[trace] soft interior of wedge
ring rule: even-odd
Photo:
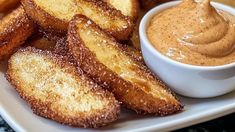
[[[123,28],[128,27],[128,23],[124,22],[126,21],[121,19],[120,18],[115,16],[111,16],[111,14],[105,13],[105,11],[100,9],[97,7],[83,0],[45,0],[47,1],[39,0],[34,0],[36,4],[46,11],[48,13],[51,15],[63,20],[70,21],[74,15],[78,14],[82,14],[88,17],[94,21],[103,28]]]
[[[140,75],[144,72],[138,73],[141,70],[139,65],[128,56],[123,53],[117,47],[115,43],[109,39],[108,38],[108,37],[92,28],[88,28],[86,26],[82,26],[87,28],[84,28],[80,27],[81,28],[79,31],[80,36],[87,47],[96,55],[97,59],[110,69],[126,80],[131,82],[134,83],[140,87],[145,91],[152,94],[154,96],[163,100],[166,100],[174,98],[174,97],[170,95],[167,91],[160,86],[158,82],[152,79],[150,80],[148,79],[148,75]]]
[[[78,8],[76,4],[75,0],[33,0],[37,6],[41,7],[44,10],[51,15],[63,20],[67,20],[67,21],[71,20],[71,19],[76,13],[77,11],[78,13]]]
[[[98,97],[91,92],[89,87],[85,86],[85,84],[81,83],[79,76],[75,76],[70,73],[66,72],[66,68],[60,68],[53,62],[49,59],[46,59],[40,55],[33,53],[23,54],[17,55],[17,57],[13,58],[13,64],[14,71],[18,71],[14,75],[19,82],[22,82],[22,89],[27,93],[31,94],[34,98],[44,101],[52,103],[52,108],[59,110],[65,114],[69,114],[73,111],[78,113],[97,109],[101,109],[105,107],[105,106],[108,101],[99,97]]]
[[[109,29],[113,28],[117,30],[119,28],[126,28],[128,27],[128,23],[124,20],[117,16],[113,16],[113,14],[109,14],[108,11],[98,9],[98,8],[91,4],[82,0],[76,0],[78,5],[78,6],[82,8],[82,14],[86,16],[92,20],[97,24],[99,25],[104,29]]]
[[[105,0],[109,3],[115,8],[121,11],[124,15],[129,16],[133,15],[132,14],[132,10],[133,6],[132,8],[133,4],[132,6],[132,0],[125,0],[121,2],[119,1],[121,0]]]

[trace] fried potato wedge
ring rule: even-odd
[[[139,33],[139,29],[137,25],[134,29],[133,33],[129,41],[129,44],[136,48],[137,50],[141,50],[141,47]]]
[[[0,12],[7,12],[15,7],[17,7],[19,5],[20,1],[21,0],[0,0]]]
[[[0,21],[2,19],[5,14],[4,13],[0,13]]]
[[[65,61],[61,57],[54,54],[48,51],[47,52],[33,48],[29,47],[28,48],[20,50],[13,55],[10,59],[8,63],[7,76],[8,81],[14,86],[16,90],[19,94],[30,106],[35,114],[43,117],[48,118],[63,124],[72,126],[77,127],[85,127],[83,128],[92,127],[100,127],[108,124],[116,120],[119,114],[120,110],[119,104],[114,97],[112,93],[104,90],[84,75],[82,71],[78,70],[73,66],[69,63]]]
[[[114,37],[119,40],[124,40],[128,39],[128,38],[131,33],[133,29],[133,24],[132,20],[128,17],[124,16],[121,12],[113,8],[109,7],[107,3],[100,0],[23,0],[21,1],[28,15],[41,26],[45,29],[50,29],[58,31],[67,32],[68,23],[72,18],[75,14],[82,14],[88,17],[94,21],[103,29]]]
[[[62,38],[58,41],[57,41],[54,51],[55,53],[66,57],[66,56],[69,57],[70,56],[68,52],[70,52],[68,50],[67,41],[67,37],[63,37],[65,38]]]
[[[119,47],[126,52],[126,54],[130,56],[135,59],[135,60],[143,63],[144,62],[141,51],[130,45],[124,44],[121,46]]]
[[[27,18],[26,14],[22,6],[20,6],[9,14],[0,20],[0,60],[5,58],[12,54],[16,48],[17,48],[22,44],[23,44],[26,39],[33,33],[35,27],[34,26],[33,22]]]
[[[23,47],[27,47],[29,46],[33,47],[37,49],[52,51],[53,51],[55,47],[57,42],[56,41],[52,39],[47,37],[40,33],[35,33],[25,42],[25,46],[24,44]]]
[[[134,20],[135,21],[137,19],[139,10],[139,1],[137,0],[103,0],[115,8],[121,11],[123,15],[131,17],[133,21]]]
[[[126,106],[134,110],[139,113],[148,114],[160,115],[161,116],[175,113],[181,111],[183,107],[179,101],[171,91],[147,69],[147,67],[141,63],[137,61],[122,49],[122,45],[116,42],[115,39],[110,36],[103,31],[91,20],[86,17],[81,15],[77,15],[70,23],[68,30],[68,45],[69,51],[74,58],[80,68],[81,67],[84,71],[84,72],[99,84],[108,90],[114,93],[115,97],[120,101]]]
[[[146,12],[147,11],[141,10],[140,10],[137,22],[136,23],[131,37],[130,40],[131,45],[136,48],[136,49],[141,50],[140,42],[139,31],[139,26],[142,18]]]
[[[53,51],[56,44],[57,43],[44,37],[42,37],[37,39],[36,39],[30,42],[29,45],[38,49],[46,50]]]

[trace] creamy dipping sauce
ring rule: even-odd
[[[161,53],[168,57],[180,62],[188,64],[204,66],[214,66],[226,64],[230,63],[235,62],[235,50],[234,52],[235,44],[235,16],[227,12],[221,10],[217,10],[210,4],[210,0],[183,0],[183,2],[176,6],[165,10],[157,14],[153,17],[147,30],[147,34],[150,41],[155,48]]]

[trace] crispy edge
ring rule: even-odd
[[[18,6],[20,2],[20,0],[0,0],[0,12],[6,12]]]
[[[142,17],[145,15],[146,11],[142,10],[140,10],[138,15],[139,15],[134,28],[132,35],[129,41],[129,44],[136,48],[137,50],[141,50],[141,47],[139,33],[139,27]]]
[[[72,55],[77,63],[77,65],[81,67],[85,72],[89,76],[99,84],[108,90],[114,93],[115,97],[120,101],[127,107],[141,114],[151,114],[156,115],[163,116],[176,113],[182,110],[183,106],[175,95],[175,94],[170,91],[163,82],[156,78],[145,66],[141,64],[136,61],[137,64],[139,64],[143,72],[140,74],[148,76],[158,82],[160,86],[164,89],[168,91],[168,93],[172,95],[177,103],[167,102],[154,97],[149,93],[147,93],[136,85],[130,82],[123,79],[100,62],[97,59],[94,53],[93,53],[87,48],[82,40],[78,34],[76,25],[80,23],[87,23],[87,21],[91,21],[90,27],[96,29],[97,33],[105,34],[97,25],[86,17],[81,15],[76,15],[70,23],[68,33],[68,43],[69,51]],[[115,39],[106,34],[107,37],[115,42]],[[121,52],[125,54],[127,52],[117,49]]]
[[[44,29],[49,31],[50,32],[66,33],[68,25],[68,24],[69,23],[64,20],[59,19],[53,16],[52,16],[44,10],[42,9],[33,2],[33,0],[21,0],[21,3],[26,12],[29,16],[30,17],[39,25]]]
[[[142,54],[140,50],[136,48],[131,45],[123,44],[122,45],[118,44],[119,48],[123,50],[127,55],[131,57],[137,61],[142,63],[143,64],[144,64],[144,60],[142,56]]]
[[[7,26],[0,31],[0,60],[6,58],[14,52],[19,46],[23,44],[26,39],[34,32],[35,26],[33,22],[27,17],[25,12],[22,6],[20,6],[12,12],[6,16],[0,21],[3,23],[7,23]],[[10,16],[14,16],[14,18],[13,19],[9,19]]]
[[[33,0],[21,0],[21,2],[26,12],[32,19],[46,30],[52,31],[56,31],[60,33],[66,33],[69,22],[65,20],[62,20],[51,15],[44,10],[37,6]],[[103,30],[105,30],[105,31],[113,36],[118,40],[127,40],[130,36],[133,30],[134,26],[133,21],[128,17],[123,15],[120,11],[110,7],[107,3],[99,0],[84,0],[91,5],[93,5],[93,8],[97,10],[97,12],[106,13],[104,14],[108,15],[115,20],[114,16],[115,17],[119,17],[120,18],[128,24],[128,26],[126,27],[120,27],[120,29],[115,29],[111,27]]]
[[[131,6],[131,10],[130,15],[127,15],[134,21],[136,21],[137,20],[140,8],[139,5],[140,7],[139,2],[138,0],[130,0],[132,4]],[[104,1],[108,3],[108,4],[114,8],[116,8],[116,9],[121,11],[123,15],[125,15],[122,11],[123,10],[121,10],[110,2],[113,0],[102,0]],[[124,5],[122,6],[126,6],[128,5]],[[116,0],[119,1],[120,3],[120,0]]]
[[[98,7],[102,10],[101,12],[105,13],[109,16],[115,20],[115,17],[119,17],[120,18],[128,24],[128,26],[123,26],[119,29],[115,29],[111,27],[108,29],[102,29],[104,30],[109,34],[116,38],[119,41],[126,40],[131,37],[130,36],[133,31],[134,27],[134,24],[130,17],[126,16],[125,16],[118,10],[109,6],[107,3],[101,0],[86,0],[90,5],[94,5],[94,8],[98,8]],[[97,11],[99,11],[98,9]]]
[[[38,29],[27,39],[25,43],[22,47],[26,48],[27,47],[29,46],[34,47],[38,49],[45,50],[53,51],[53,53],[56,48],[57,43],[61,41],[62,40],[66,40],[64,39],[68,37],[67,36],[60,34],[59,34],[55,32],[48,32],[44,30],[39,28],[40,29]],[[65,41],[64,41],[62,42],[67,42]]]
[[[90,117],[67,117],[62,114],[53,111],[49,109],[50,104],[44,102],[36,99],[23,91],[20,87],[22,82],[17,82],[13,79],[14,73],[11,68],[13,64],[12,65],[11,58],[8,62],[8,67],[6,75],[7,80],[11,83],[19,94],[21,98],[27,102],[35,114],[36,114],[45,118],[51,119],[65,125],[67,125],[75,127],[80,127],[89,128],[87,127],[96,128],[101,127],[109,124],[117,119],[120,113],[120,108],[119,104],[114,97],[112,93],[109,92],[104,90],[83,74],[82,70],[76,68],[71,64],[64,60],[62,56],[59,56],[49,51],[44,51],[36,49],[32,47],[26,47],[28,48],[21,49],[15,54],[25,53],[23,52],[35,53],[48,59],[52,60],[57,65],[61,68],[66,67],[68,72],[75,76],[81,76],[83,83],[87,83],[88,86],[92,88],[91,92],[98,93],[97,96],[102,96],[100,97],[105,98],[110,101],[108,107],[103,109],[105,110],[94,111]],[[101,116],[105,114],[109,116]]]
[[[74,64],[74,66],[77,66],[75,61],[73,57],[69,52],[67,41],[67,37],[62,37],[64,38],[61,38],[57,41],[54,49],[53,52],[56,54],[63,56],[65,60],[67,60],[69,62]]]
[[[133,7],[132,12],[132,18],[135,22],[137,20],[140,9],[140,7],[139,0],[132,0]]]

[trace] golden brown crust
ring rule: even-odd
[[[128,39],[133,29],[133,24],[132,20],[128,17],[124,16],[121,12],[113,8],[109,7],[107,3],[99,0],[76,0],[75,4],[79,6],[85,8],[81,10],[89,10],[94,12],[92,13],[87,13],[78,11],[78,14],[83,14],[92,19],[101,27],[107,32],[119,40],[124,40]],[[58,16],[53,16],[48,12],[35,3],[35,0],[22,0],[21,2],[28,15],[41,26],[45,29],[49,30],[53,30],[61,32],[67,32],[67,29],[69,21],[67,20],[58,18]],[[103,20],[104,18],[109,19],[107,20]],[[98,18],[97,20],[97,16],[101,16]],[[122,23],[123,24],[118,24],[118,23]]]
[[[20,50],[13,55],[9,61],[8,66],[7,72],[6,76],[8,80],[15,88],[19,94],[30,106],[35,114],[39,115],[46,118],[51,119],[63,124],[72,126],[77,127],[85,127],[83,128],[92,127],[97,128],[111,123],[116,120],[120,112],[120,108],[119,104],[111,93],[102,89],[96,84],[84,75],[82,71],[76,68],[66,61],[62,57],[51,53],[53,52],[39,50],[34,48],[28,47]],[[45,65],[53,63],[52,67],[52,71],[60,70],[67,74],[79,82],[79,87],[75,87],[79,90],[84,91],[87,94],[80,95],[76,95],[76,92],[69,97],[64,98],[73,98],[83,96],[82,99],[89,95],[93,98],[99,99],[105,105],[101,108],[95,110],[95,107],[88,111],[81,111],[74,109],[66,108],[63,112],[63,104],[59,103],[57,105],[54,103],[64,101],[60,94],[50,93],[44,92],[43,96],[39,94],[42,90],[45,91],[49,89],[46,85],[51,81],[45,81],[48,82],[38,89],[36,85],[38,80],[40,79],[40,74],[37,74],[36,78],[32,76],[28,77],[34,79],[35,83],[25,82],[27,78],[17,77],[23,73],[19,73],[19,69],[29,69],[29,71],[34,70],[33,68],[37,67],[39,70],[45,68],[43,65],[34,65],[35,61],[31,63],[31,61],[27,62],[28,58],[36,57],[36,61],[42,59]],[[56,88],[51,88],[53,92],[53,90],[58,88],[55,83],[63,84],[63,82],[50,82],[54,85],[49,85]],[[26,62],[18,62],[17,60],[25,59],[23,57],[27,58]],[[67,87],[65,92],[61,91],[62,93],[66,93],[66,91],[69,91],[73,88]],[[25,91],[28,89],[35,89],[30,93]],[[65,104],[75,105],[68,102]],[[18,67],[22,64],[25,67]],[[50,80],[50,77],[44,79]],[[76,86],[77,82],[76,84],[72,84],[72,86]],[[56,73],[53,73],[55,77]],[[71,81],[66,83],[72,83]],[[83,107],[88,107],[86,106],[80,106]]]
[[[140,42],[139,31],[139,27],[142,17],[145,15],[146,11],[142,10],[141,9],[139,13],[138,20],[136,22],[132,35],[129,41],[130,45],[131,45],[137,49],[137,50],[141,50]]]
[[[54,32],[50,33],[52,32],[47,32],[41,29],[37,29],[25,42],[25,44],[21,47],[27,47],[29,46],[34,47],[38,49],[45,50],[54,51],[56,47],[56,43],[62,39],[65,39],[65,36],[60,34],[58,34]]]
[[[139,9],[139,1],[137,0],[122,0],[124,1],[120,0],[122,1],[118,0],[102,0],[106,2],[111,6],[117,9],[118,11],[119,9],[122,13],[123,14],[127,16],[131,17],[132,20],[135,21],[137,20],[140,7]]]
[[[21,0],[21,4],[22,4],[26,12],[35,22],[46,30],[51,31],[56,31],[60,33],[66,32],[67,30],[68,22],[64,20],[59,19],[53,16],[52,16],[44,10],[42,9],[33,2],[33,0]]]
[[[42,37],[33,38],[32,40],[27,43],[27,46],[31,46],[37,48],[37,49],[46,50],[53,51],[55,47],[56,43],[55,41],[51,40],[50,40],[47,38],[42,36]]]
[[[14,8],[18,6],[20,2],[20,0],[0,0],[0,12],[7,12]]]
[[[133,45],[121,44],[123,45],[119,45],[119,48],[123,50],[128,56],[130,56],[137,61],[142,62],[140,63],[144,63],[144,62],[141,51],[138,49],[132,46]]]
[[[140,9],[140,7],[139,0],[132,0],[133,5],[132,8],[133,8],[131,13],[132,15],[133,20],[137,20]]]
[[[149,114],[162,115],[161,116],[175,113],[181,111],[183,107],[176,97],[171,92],[165,85],[154,76],[145,66],[138,62],[128,55],[125,51],[120,48],[121,45],[116,42],[113,38],[106,34],[96,25],[90,20],[86,17],[81,15],[77,15],[70,23],[68,31],[68,43],[69,51],[72,55],[79,66],[94,80],[99,84],[110,91],[112,91],[117,99],[122,102],[126,106],[134,110],[139,113]],[[97,38],[103,37],[103,40],[96,40],[93,46],[100,46],[98,42],[105,42],[106,46],[102,45],[103,48],[109,49],[109,47],[115,48],[115,53],[116,51],[120,54],[114,56],[123,55],[129,59],[123,60],[119,60],[122,62],[114,62],[117,63],[133,63],[134,73],[139,77],[141,76],[142,79],[146,79],[147,83],[153,84],[152,83],[156,84],[156,89],[160,91],[157,91],[165,96],[155,95],[150,91],[154,90],[147,86],[147,88],[143,82],[138,82],[134,83],[130,81],[116,73],[116,71],[112,71],[105,63],[100,61],[97,57],[99,53],[94,52],[89,49],[80,34],[83,30],[88,30],[92,32],[98,36]],[[111,56],[114,52],[110,51],[113,49],[110,49],[109,51]],[[94,36],[89,36],[88,34],[88,38],[92,37],[95,38]],[[118,67],[120,68],[126,68],[124,67]],[[100,55],[103,53],[101,51]],[[133,73],[133,71],[128,71]],[[133,79],[135,80],[135,76]]]
[[[32,21],[28,19],[24,10],[22,7],[23,6],[20,6],[12,12],[4,17],[0,22],[0,60],[8,56],[13,53],[16,48],[17,48],[22,44],[23,44],[26,39],[33,33],[34,29],[34,25]]]
[[[69,56],[68,53],[67,41],[67,37],[63,37],[65,38],[60,38],[62,39],[58,40],[54,49],[54,52],[59,55],[66,56],[64,57],[68,56],[67,57]]]

